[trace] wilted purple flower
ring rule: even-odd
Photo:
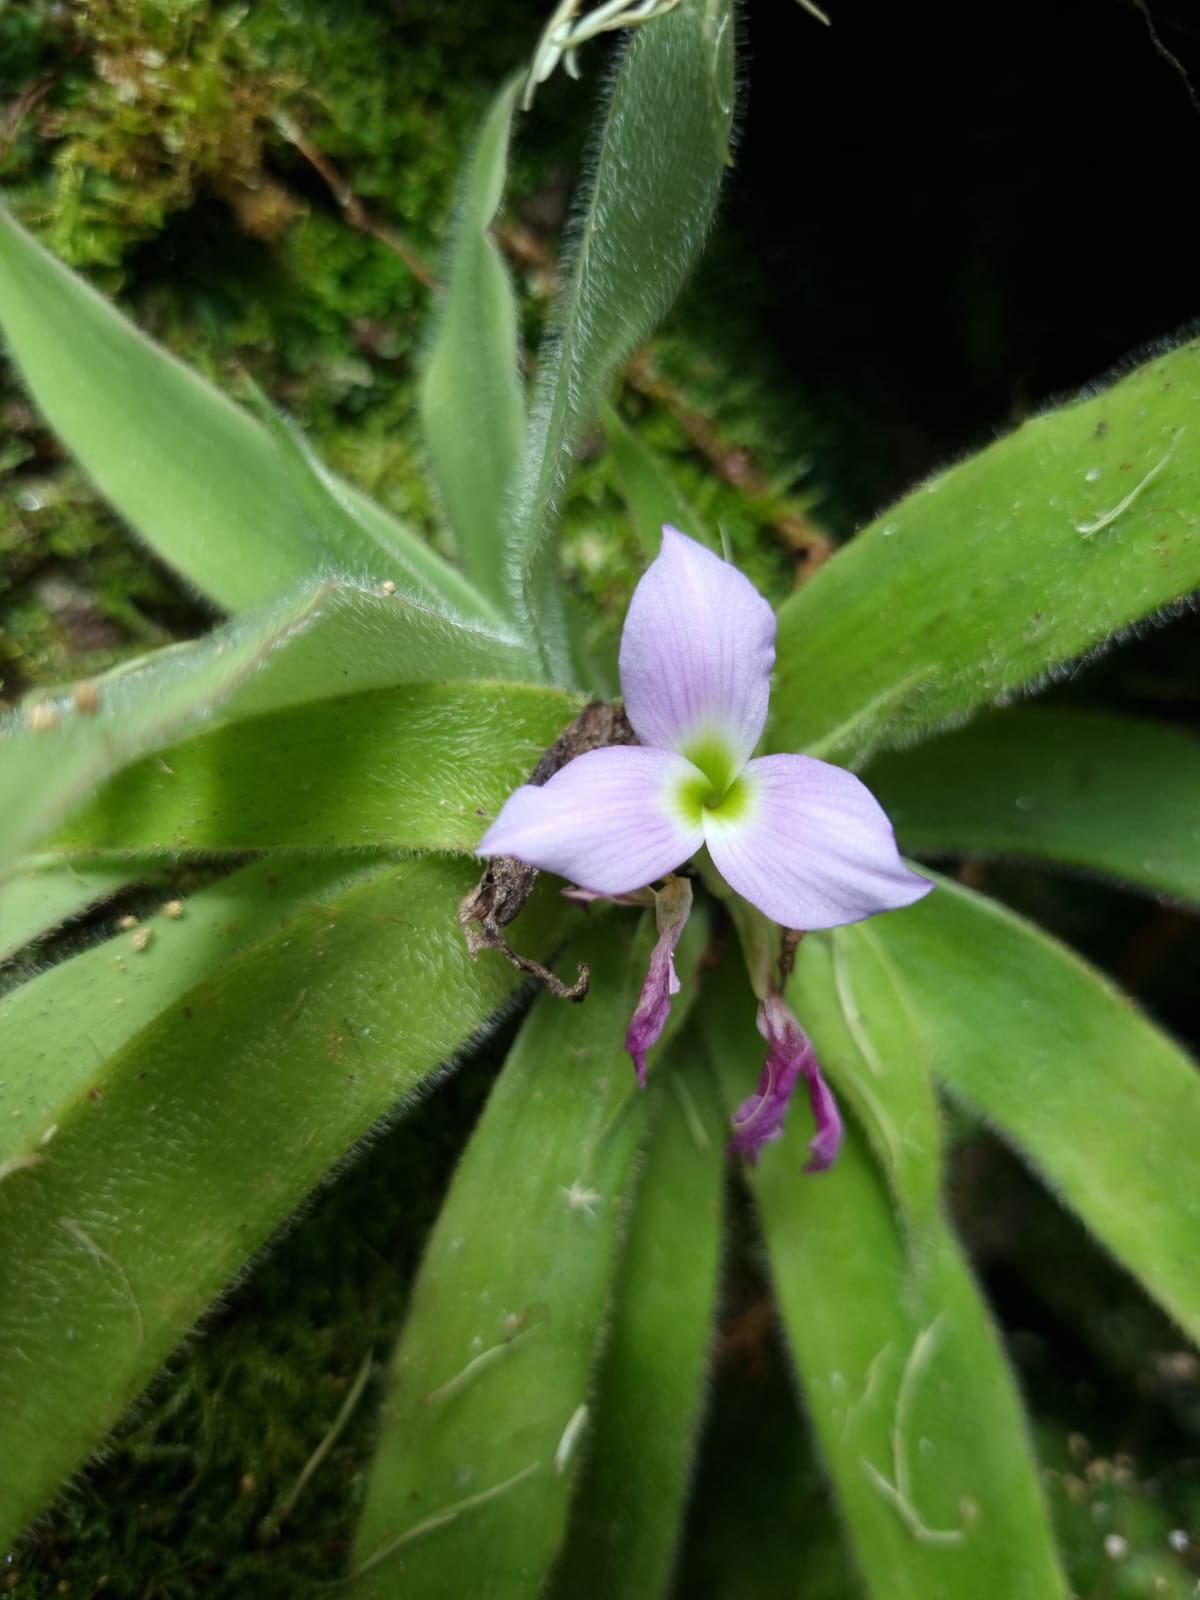
[[[508,855],[561,876],[598,895],[621,896],[665,878],[705,846],[717,870],[734,891],[784,928],[814,930],[843,925],[915,902],[932,887],[902,865],[888,818],[863,784],[849,772],[813,758],[788,754],[751,758],[765,727],[776,632],[773,610],[739,571],[678,531],[664,526],[661,551],[635,589],[623,631],[619,663],[626,713],[641,744],[600,749],[577,756],[542,786],[517,788],[478,847],[481,855]],[[660,938],[627,1043],[642,1075],[646,1051],[663,1030],[674,976],[672,957],[683,920],[660,915]],[[777,1136],[782,1109],[763,1118]],[[737,1148],[762,1147],[750,1130]]]
[[[821,1074],[812,1044],[780,995],[770,992],[759,1008],[757,1025],[768,1046],[767,1058],[756,1091],[740,1105],[731,1118],[734,1134],[727,1147],[756,1162],[764,1146],[782,1137],[784,1117],[792,1094],[801,1075],[806,1082],[817,1132],[810,1144],[810,1158],[804,1170],[811,1172],[825,1171],[835,1160],[842,1139],[842,1125],[835,1101]]]
[[[647,1055],[649,1050],[662,1034],[670,1009],[670,997],[679,992],[680,984],[675,970],[674,955],[692,906],[692,890],[688,879],[671,876],[655,897],[658,939],[652,952],[646,978],[626,1036],[625,1045],[634,1062],[640,1087],[645,1087]]]

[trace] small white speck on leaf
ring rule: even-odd
[[[577,1442],[588,1420],[589,1409],[586,1403],[581,1403],[576,1409],[567,1423],[554,1454],[553,1462],[555,1472],[560,1474],[566,1469]]]

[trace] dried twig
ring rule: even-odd
[[[277,113],[275,123],[282,134],[306,159],[323,180],[350,223],[360,232],[374,238],[399,257],[417,280],[427,287],[433,288],[437,282],[431,268],[400,234],[370,213],[348,186],[338,170],[292,118],[284,113]]]
[[[1176,73],[1183,83],[1193,110],[1200,115],[1200,98],[1184,64],[1165,44],[1158,31],[1146,0],[1133,0],[1133,4],[1141,12],[1149,39],[1154,50]]]
[[[653,372],[647,353],[641,350],[629,362],[625,377],[630,386],[645,397],[665,406],[684,430],[693,446],[715,469],[726,482],[752,499],[768,499],[771,492],[765,478],[746,449],[728,446],[720,437],[710,420],[688,406],[671,384]],[[830,558],[837,546],[802,513],[793,511],[775,519],[774,525],[800,562],[799,581],[803,582]]]
[[[78,41],[62,66],[49,71],[22,90],[8,105],[0,122],[0,162],[6,157],[24,120],[46,96],[58,81],[66,67],[70,65],[80,53],[82,46]]]

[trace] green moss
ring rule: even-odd
[[[1077,1593],[1106,1595],[1113,1600],[1140,1600],[1149,1596],[1165,1596],[1169,1600],[1184,1600],[1195,1595],[1195,1575],[1189,1575],[1191,1539],[1186,1530],[1195,1528],[1200,1502],[1194,1474],[1184,1466],[1148,1469],[1147,1464],[1122,1449],[1109,1456],[1084,1435],[1045,1425],[1039,1429],[1038,1450],[1044,1465],[1043,1483],[1063,1555]]]

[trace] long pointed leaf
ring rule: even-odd
[[[498,607],[506,604],[504,529],[505,498],[520,460],[525,424],[523,396],[518,371],[517,307],[508,270],[489,231],[502,198],[512,120],[520,79],[503,88],[489,111],[464,178],[442,305],[421,389],[421,411],[425,435],[465,571]]]
[[[17,854],[70,813],[88,792],[116,771],[182,737],[205,718],[232,719],[403,682],[520,674],[527,660],[522,646],[510,635],[346,583],[330,582],[236,619],[204,640],[162,652],[101,678],[86,703],[66,692],[40,705],[30,703],[0,724],[0,873]]]
[[[135,329],[110,303],[42,248],[0,207],[0,325],[33,396],[48,420],[112,505],[167,562],[224,608],[235,611],[264,603],[302,579],[314,580],[335,567],[371,579],[401,581],[421,596],[482,616],[492,613],[467,582],[379,507],[369,520],[349,513],[344,498],[354,493],[328,474],[326,486],[268,429]]]
[[[519,605],[550,628],[546,543],[556,527],[573,458],[617,367],[665,315],[699,252],[712,217],[726,160],[733,103],[733,10],[729,0],[681,0],[672,12],[634,30],[611,85],[591,166],[591,180],[573,230],[569,267],[549,340],[539,357],[539,374],[521,478],[516,496],[509,560]],[[542,641],[558,676],[566,671],[562,644],[547,637]]]
[[[725,1129],[713,1077],[686,1034],[655,1087],[664,1102],[653,1125],[617,1289],[612,1325],[597,1382],[592,1436],[572,1511],[566,1548],[554,1574],[549,1600],[575,1600],[590,1593],[611,1600],[650,1600],[667,1592],[697,1440],[713,1337],[723,1206]]]
[[[868,1591],[881,1600],[977,1600],[1061,1600],[1068,1590],[1055,1553],[1019,1398],[988,1311],[953,1238],[945,1227],[929,1250],[920,1291],[906,1273],[901,1245],[878,1174],[853,1130],[844,1147],[838,1178],[821,1200],[778,1168],[754,1184],[785,1329]]]
[[[1096,398],[1049,413],[938,476],[891,508],[818,572],[781,610],[772,747],[861,759],[876,746],[895,745],[1032,684],[1048,671],[1105,642],[1113,633],[1178,601],[1200,585],[1200,544],[1192,526],[1200,510],[1200,451],[1195,430],[1200,409],[1200,342],[1192,342],[1139,368]]]
[[[0,883],[0,963],[9,959],[16,951],[52,930],[82,915],[98,902],[132,884],[155,877],[156,868],[144,862],[108,863],[81,856],[66,864],[57,856],[27,859],[7,882]]]
[[[335,895],[350,871],[345,862],[322,861],[256,863],[184,900],[179,919],[159,913],[117,933],[114,920],[110,936],[17,987],[0,1002],[0,1034],[4,1115],[0,1120],[0,1168],[35,1151],[46,1129],[57,1126],[62,1109],[93,1084],[98,1070],[180,998],[275,932],[304,906],[317,905]]]
[[[554,690],[521,685],[428,684],[340,697],[251,718],[206,732],[121,772],[44,845],[44,850],[62,853],[161,851],[182,855],[288,848],[355,851],[367,848],[473,851],[486,825],[579,709],[579,700]]]
[[[593,969],[590,997],[582,1008],[543,995],[525,1025],[472,1139],[429,1245],[396,1358],[369,1492],[357,1537],[352,1594],[381,1598],[404,1591],[469,1595],[481,1600],[538,1595],[565,1528],[568,1499],[586,1443],[591,1376],[624,1227],[635,1152],[646,1131],[646,1104],[623,1050],[623,1037],[648,957],[648,928],[632,946],[611,937],[581,942]]]
[[[326,595],[319,590],[280,602],[265,614],[240,620],[202,640],[108,674],[89,690],[86,701],[71,693],[31,703],[0,721],[0,874],[14,857],[67,814],[85,793],[110,773],[167,742],[207,716],[269,659],[272,651],[317,617]]]
[[[1196,801],[1200,791],[1200,743],[1180,729],[1099,713],[1039,707],[1012,709],[985,715],[964,729],[909,750],[886,754],[870,768],[869,783],[885,806],[906,849],[917,852],[964,852],[1028,857],[1108,874],[1149,890],[1200,904],[1200,827]]]
[[[349,694],[405,684],[467,679],[526,679],[531,659],[526,643],[507,628],[473,620],[344,581],[322,585],[322,604],[310,624],[289,638],[287,650],[272,652],[253,675],[238,687],[221,712],[225,721]]]
[[[927,1053],[915,1013],[877,941],[872,924],[860,924],[806,937],[788,993],[789,1002],[818,1044],[822,1066],[838,1094],[854,1111],[892,1188],[900,1219],[915,1253],[920,1251],[925,1231],[939,1222],[941,1173],[939,1117]]]
[[[592,988],[583,1008],[542,996],[519,1037],[465,1155],[429,1246],[396,1356],[373,1472],[356,1542],[352,1594],[377,1599],[399,1592],[469,1594],[481,1600],[538,1596],[565,1533],[569,1500],[587,1450],[596,1397],[594,1373],[628,1216],[637,1146],[645,1140],[660,1094],[656,1072],[648,1096],[640,1093],[622,1042],[648,959],[651,928],[623,920],[580,936],[576,954],[592,964]],[[692,917],[676,957],[686,985],[668,1021],[664,1044],[682,1028],[708,933],[704,917]]]
[[[875,932],[916,1012],[933,1069],[950,1090],[978,1108],[1024,1153],[1093,1232],[1195,1339],[1200,1337],[1200,1269],[1196,1248],[1200,1195],[1196,1163],[1200,1142],[1200,1077],[1191,1061],[1102,978],[1071,952],[996,903],[944,882],[926,901],[899,917],[880,919]]]
[[[7,1543],[91,1452],[197,1318],[310,1190],[380,1116],[405,1098],[478,1029],[514,989],[516,975],[500,958],[469,961],[453,911],[475,873],[471,866],[427,858],[403,864],[367,867],[317,904],[298,904],[292,919],[184,995],[107,1059],[89,1052],[90,1073],[62,1104],[54,1133],[0,1176],[0,1385],[6,1447],[0,1453],[0,1545]],[[151,964],[160,952],[153,943],[135,959]],[[536,916],[525,937],[547,939]]]
[[[787,1139],[767,1152],[749,1179],[761,1222],[788,1344],[841,1507],[852,1551],[869,1594],[879,1600],[991,1600],[998,1592],[1015,1600],[1061,1600],[1067,1590],[1054,1554],[1019,1402],[988,1314],[951,1234],[939,1218],[925,1229],[919,1255],[909,1254],[884,1182],[857,1126],[851,1123],[836,1167],[816,1180],[801,1177],[802,1153]],[[737,1009],[715,995],[703,1011],[709,1043],[728,1104],[736,1104],[754,1078]],[[807,1017],[819,1052],[824,1048],[820,1017]]]

